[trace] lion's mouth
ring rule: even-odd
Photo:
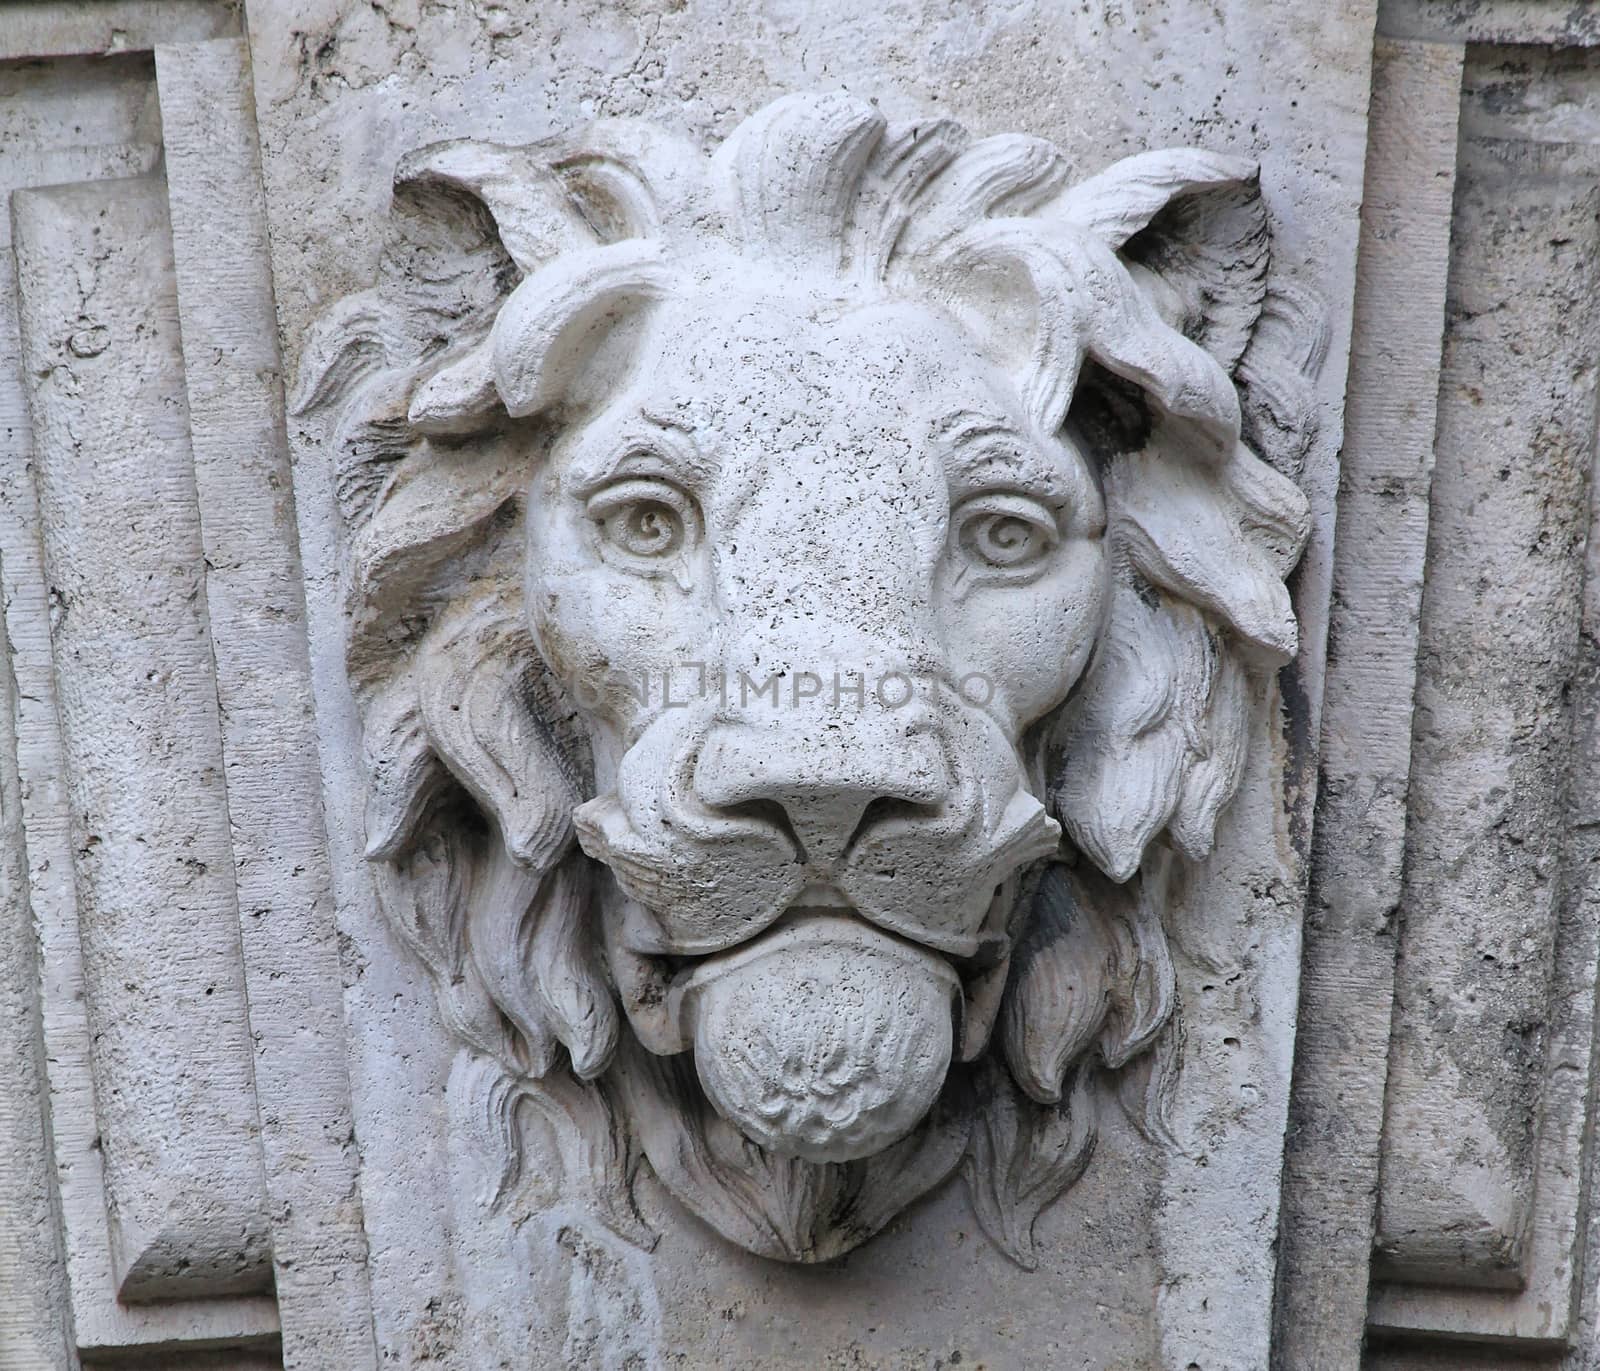
[[[953,1060],[971,1061],[986,1047],[1008,968],[1009,941],[1000,930],[1017,898],[1016,880],[996,888],[991,932],[977,958],[959,960],[867,921],[836,886],[812,884],[775,924],[729,949],[700,957],[672,958],[638,953],[617,938],[607,939],[612,968],[634,1032],[649,1050],[663,1056],[692,1050],[700,1081],[714,1107],[752,1140],[774,1151],[815,1161],[847,1161],[877,1152],[912,1130],[938,1096]]]
[[[636,953],[663,957],[711,955],[728,950],[805,908],[845,909],[891,933],[961,961],[990,959],[994,950],[986,916],[995,888],[1057,849],[1060,831],[1035,795],[1016,784],[1002,804],[975,788],[954,799],[935,822],[924,816],[885,819],[840,862],[814,867],[768,841],[778,831],[767,822],[743,818],[719,820],[729,830],[716,841],[688,832],[675,808],[650,817],[629,814],[629,801],[615,791],[596,797],[574,812],[575,827],[582,850],[609,869],[623,896],[621,941]]]

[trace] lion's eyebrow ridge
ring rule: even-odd
[[[1014,437],[1021,442],[1022,434],[1012,422],[999,413],[967,409],[960,409],[947,414],[934,423],[933,438],[946,442],[953,448],[958,448],[980,437],[996,434]]]
[[[933,424],[933,443],[942,451],[953,497],[1002,486],[1074,511],[1074,517],[1093,527],[1103,518],[1101,500],[1092,475],[1076,449],[1068,442],[1042,440],[1032,426],[1016,422],[997,411],[963,408],[948,413]]]
[[[636,458],[664,468],[664,474],[690,487],[702,484],[711,474],[711,464],[696,444],[693,425],[686,419],[642,409],[613,426],[604,441],[576,459],[568,476],[574,487],[584,496],[621,473]]]
[[[932,426],[935,445],[943,451],[952,486],[990,483],[998,472],[1024,489],[1045,497],[1070,495],[1076,483],[1070,479],[1063,483],[1061,471],[1040,450],[1038,440],[1013,421],[996,412],[962,409],[946,415]]]

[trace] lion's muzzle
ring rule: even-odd
[[[647,729],[621,761],[616,787],[577,809],[573,819],[584,851],[607,865],[630,902],[621,941],[639,954],[678,957],[721,953],[756,936],[804,899],[807,887],[830,886],[868,923],[957,959],[971,958],[984,946],[987,915],[997,886],[1025,865],[1054,852],[1060,830],[1025,784],[1016,751],[991,718],[943,693],[932,708],[730,720],[712,715],[664,717]]]

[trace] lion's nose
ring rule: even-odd
[[[693,784],[701,800],[712,807],[761,818],[786,830],[800,850],[797,858],[826,869],[843,855],[856,833],[879,818],[905,812],[908,807],[933,808],[950,790],[950,777],[932,716],[909,708],[903,715],[878,711],[805,720],[783,717],[717,724],[708,735],[696,765]]]

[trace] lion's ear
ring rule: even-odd
[[[1066,418],[1087,358],[1135,385],[1165,414],[1186,424],[1189,446],[1202,461],[1226,462],[1240,431],[1239,399],[1230,377],[1214,357],[1163,318],[1153,299],[1104,240],[1068,222],[1042,225],[1031,218],[988,219],[961,233],[942,250],[942,275],[931,278],[956,296],[955,304],[1019,381],[1026,406],[1041,431],[1054,434]]]
[[[407,416],[416,430],[440,436],[479,430],[499,405],[513,418],[538,414],[565,400],[577,403],[616,393],[632,356],[632,347],[606,345],[624,337],[618,325],[667,292],[670,282],[658,242],[632,239],[565,255],[534,273],[508,297],[487,337],[451,357],[416,388]]]
[[[581,216],[570,192],[537,147],[514,147],[473,140],[455,140],[422,147],[402,158],[393,177],[397,189],[414,186],[439,186],[462,192],[480,201],[494,219],[496,231],[510,259],[525,276],[563,253],[594,246],[596,238]]]
[[[1244,765],[1251,705],[1250,674],[1275,671],[1297,652],[1297,624],[1285,582],[1310,533],[1307,501],[1294,482],[1263,462],[1240,437],[1237,404],[1223,423],[1198,424],[1124,367],[1108,367],[1146,392],[1152,422],[1131,449],[1101,452],[1112,585],[1107,628],[1078,694],[1058,720],[1053,807],[1076,843],[1112,880],[1125,881],[1139,869],[1149,843],[1164,831],[1182,854],[1198,860],[1210,850],[1217,816],[1236,790]],[[1138,298],[1210,360],[1209,381],[1236,395],[1234,374],[1262,316],[1268,255],[1267,221],[1253,164],[1192,149],[1130,157],[1042,206],[1036,217],[1090,234],[1106,252],[1114,249]]]
[[[1120,253],[1169,323],[1203,347],[1230,371],[1240,360],[1263,309],[1270,255],[1269,228],[1256,164],[1246,159],[1190,148],[1178,148],[1136,154],[1069,188],[1038,212],[1038,218],[1079,225]]]

